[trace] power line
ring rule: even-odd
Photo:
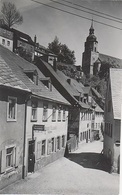
[[[59,11],[61,11],[65,13],[67,13],[71,15],[76,16],[80,18],[81,18],[91,21],[91,19],[77,14],[67,11],[64,10],[59,8],[54,7],[50,5],[45,4],[37,1],[38,0],[30,0],[32,1],[45,6],[55,9]],[[122,30],[121,28],[111,25],[101,22],[100,22],[96,20],[94,20],[94,22],[107,26],[115,29]]]
[[[82,7],[83,8],[97,13],[108,16],[115,19],[122,21],[122,19],[108,14],[98,11],[88,8],[79,4],[73,3],[67,0],[61,0],[63,1],[70,4],[80,7]]]
[[[68,5],[64,4],[65,3],[58,2],[54,0],[48,0],[50,1],[58,4],[63,5],[67,7],[72,8],[76,10],[84,12],[90,14],[100,17],[106,19],[110,20],[115,22],[122,23],[122,21],[120,21],[110,18],[103,16],[102,16],[98,14],[93,13],[88,11],[86,11],[82,9],[78,8]]]

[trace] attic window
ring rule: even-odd
[[[48,88],[49,88],[49,80],[41,80],[42,83]]]
[[[31,79],[31,82],[32,80],[34,84],[38,85],[38,75],[36,71],[24,71],[27,76]]]
[[[50,77],[45,77],[47,78],[41,78],[40,81],[44,84],[46,88],[50,89],[51,92],[52,90],[52,86],[51,82]]]

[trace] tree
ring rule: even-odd
[[[15,4],[8,2],[3,2],[2,9],[1,7],[2,18],[4,21],[4,22],[9,28],[14,25],[17,24],[17,25],[22,23],[23,22],[23,18],[19,11],[17,9],[15,5]]]
[[[58,38],[56,37],[58,36],[56,36],[53,42],[49,43],[48,46],[49,50],[51,51],[58,56],[58,61],[64,63],[73,65],[73,63],[74,65],[76,60],[74,52],[75,51],[71,51],[66,44],[62,44],[60,43]]]
[[[59,44],[59,40],[57,36],[56,35],[54,41],[48,44],[48,46],[49,50],[53,52],[54,54],[59,55],[60,54],[61,44],[60,42]]]

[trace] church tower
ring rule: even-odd
[[[82,69],[85,75],[89,75],[89,74],[93,75],[94,64],[97,60],[99,56],[98,50],[97,45],[98,47],[98,42],[96,36],[94,35],[93,20],[92,21],[91,26],[89,30],[89,35],[86,39],[85,46],[84,44],[85,48],[84,51],[82,55]]]

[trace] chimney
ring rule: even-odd
[[[67,81],[70,85],[71,83],[71,79],[69,79],[71,78],[67,79]]]
[[[55,57],[53,63],[53,68],[55,71],[56,73],[57,69],[57,63]]]
[[[36,45],[37,38],[35,34],[34,38],[34,42]]]

